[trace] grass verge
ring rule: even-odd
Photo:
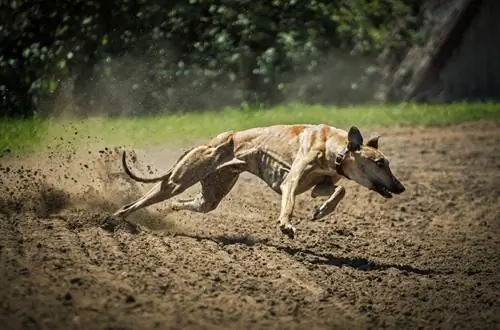
[[[461,103],[448,105],[417,105],[411,104],[384,106],[333,107],[298,105],[282,106],[264,110],[252,110],[226,109],[218,112],[190,113],[179,115],[166,115],[150,117],[118,118],[93,118],[82,120],[62,120],[58,119],[44,120],[37,119],[21,120],[1,120],[0,125],[0,156],[7,154],[19,154],[35,152],[57,140],[72,140],[83,144],[88,143],[88,137],[96,138],[105,145],[132,145],[136,147],[159,144],[165,142],[182,143],[210,137],[222,131],[232,129],[241,129],[264,125],[287,123],[323,123],[346,129],[351,125],[356,125],[363,130],[392,126],[442,126],[475,120],[500,120],[500,104],[490,103],[482,103],[474,104]]]

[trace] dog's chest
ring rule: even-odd
[[[328,174],[314,166],[309,166],[304,172],[300,179],[295,192],[297,194],[301,194],[315,186],[321,182],[325,180],[325,176],[329,176]]]

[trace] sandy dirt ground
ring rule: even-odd
[[[206,214],[167,211],[168,201],[138,212],[129,218],[141,225],[137,228],[108,219],[110,213],[152,187],[134,184],[123,177],[116,151],[99,148],[89,140],[88,147],[67,151],[73,141],[62,141],[40,156],[0,159],[0,323],[3,329],[275,329],[500,329],[500,122],[475,122],[444,128],[394,128],[381,130],[380,148],[390,158],[393,171],[407,187],[406,193],[388,200],[351,182],[344,182],[348,193],[334,214],[319,222],[310,221],[314,208],[320,201],[305,194],[298,197],[294,220],[299,235],[293,240],[283,237],[276,228],[280,197],[255,177],[242,174],[236,186],[216,210]],[[183,149],[166,146],[136,151],[135,171],[148,176],[167,170]],[[193,186],[180,197],[195,194],[200,186]]]

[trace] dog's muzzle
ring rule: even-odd
[[[386,198],[392,198],[393,193],[394,194],[399,194],[403,193],[406,189],[405,188],[400,181],[394,178],[392,184],[388,187],[382,184],[374,184],[372,189],[381,195]]]

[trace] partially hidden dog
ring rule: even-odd
[[[345,188],[336,184],[342,177],[353,181],[387,198],[391,198],[393,194],[402,194],[406,188],[392,173],[388,160],[379,149],[379,135],[375,135],[365,142],[358,128],[354,126],[347,131],[326,125],[296,124],[252,128],[247,130],[223,132],[205,144],[196,146],[186,151],[166,174],[156,178],[141,178],[132,173],[126,164],[126,152],[122,153],[122,162],[125,172],[134,180],[145,183],[157,183],[149,192],[139,199],[120,208],[113,216],[123,219],[135,211],[178,195],[197,182],[201,183],[201,192],[193,198],[174,201],[171,206],[171,210],[187,210],[206,213],[214,210],[233,187],[242,172],[249,172],[260,178],[273,190],[281,195],[281,208],[278,219],[279,229],[290,238],[294,238],[297,230],[290,222],[294,208],[296,196],[310,190],[313,198],[326,197],[323,203],[317,207],[312,217],[313,220],[320,219],[333,212],[345,195]]]

